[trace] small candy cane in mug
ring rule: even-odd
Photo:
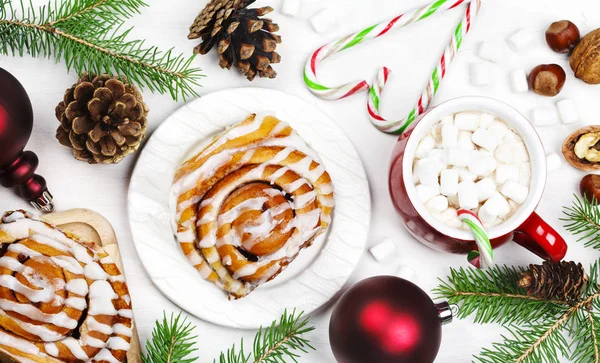
[[[462,221],[469,227],[475,239],[475,241],[479,251],[471,251],[467,257],[470,263],[471,263],[477,267],[484,269],[493,265],[493,250],[488,236],[482,223],[476,214],[469,210],[463,209],[459,209],[457,213],[458,217]]]

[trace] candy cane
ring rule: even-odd
[[[465,223],[470,229],[475,239],[479,252],[473,250],[467,257],[470,262],[477,266],[477,262],[479,262],[480,268],[489,268],[493,263],[493,250],[488,236],[482,223],[476,214],[469,210],[463,209],[459,209],[457,213],[459,219]],[[479,261],[477,261],[477,257],[479,257]]]
[[[367,106],[370,120],[379,130],[388,133],[401,133],[420,115],[424,113],[429,106],[434,96],[438,91],[440,83],[445,76],[447,68],[453,60],[462,44],[463,39],[471,28],[472,19],[478,12],[481,4],[480,0],[476,0],[468,4],[463,18],[458,24],[450,41],[432,74],[425,89],[419,98],[418,102],[404,119],[397,121],[387,121],[380,115],[379,111],[380,97],[389,78],[390,70],[384,67],[378,74],[373,86],[371,87]]]

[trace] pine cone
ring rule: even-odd
[[[550,262],[546,261],[541,265],[530,265],[528,271],[521,273],[521,279],[516,283],[519,287],[527,289],[528,295],[547,300],[551,300],[555,299],[571,303],[577,302],[580,298],[588,283],[588,278],[581,264],[563,261],[559,262]]]
[[[232,65],[236,67],[252,81],[257,74],[261,77],[275,78],[277,74],[270,64],[280,63],[280,55],[275,52],[277,44],[281,42],[281,37],[272,33],[278,31],[280,27],[269,19],[261,19],[260,17],[274,10],[270,7],[266,7],[255,9],[246,8],[256,0],[211,0],[198,16],[190,28],[189,39],[202,39],[202,43],[193,49],[195,53],[206,54],[217,44],[217,51],[220,56],[220,67],[230,69]]]
[[[140,93],[136,87],[115,77],[104,75],[95,76],[84,73],[75,85],[65,91],[64,99],[56,108],[56,116],[61,124],[57,130],[56,137],[61,144],[71,148],[74,156],[77,160],[86,161],[92,164],[100,163],[105,164],[118,163],[127,155],[137,150],[146,133],[148,109]]]

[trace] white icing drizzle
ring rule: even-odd
[[[130,349],[130,343],[126,341],[126,340],[119,336],[111,336],[108,341],[107,346],[110,349],[120,350],[124,350],[126,351]]]
[[[118,315],[123,317],[130,318],[130,319],[133,318],[133,313],[131,309],[120,309],[122,310],[118,310]]]
[[[93,361],[106,361],[110,363],[120,363],[112,354],[110,350],[105,348],[104,347],[93,359]]]
[[[110,335],[112,334],[114,330],[114,326],[110,326],[99,322],[91,316],[88,316],[85,321],[90,331],[96,331],[106,335]]]
[[[89,358],[85,351],[83,349],[80,342],[76,339],[71,337],[64,338],[61,342],[71,353],[75,358],[82,360],[88,360]]]
[[[66,290],[70,292],[72,292],[78,295],[83,296],[87,295],[88,291],[89,291],[87,283],[88,282],[84,279],[73,279],[66,283]]]
[[[114,333],[120,335],[131,337],[133,333],[132,328],[120,323],[118,323],[114,325]]]
[[[90,304],[88,314],[93,315],[116,315],[117,313],[112,300],[117,299],[118,295],[114,291],[111,285],[107,281],[101,280],[96,280],[89,287],[89,295]]]

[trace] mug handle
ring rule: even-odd
[[[514,232],[513,240],[520,245],[539,256],[545,260],[554,261],[559,261],[563,259],[566,254],[568,248],[567,244],[563,238],[534,211]]]

